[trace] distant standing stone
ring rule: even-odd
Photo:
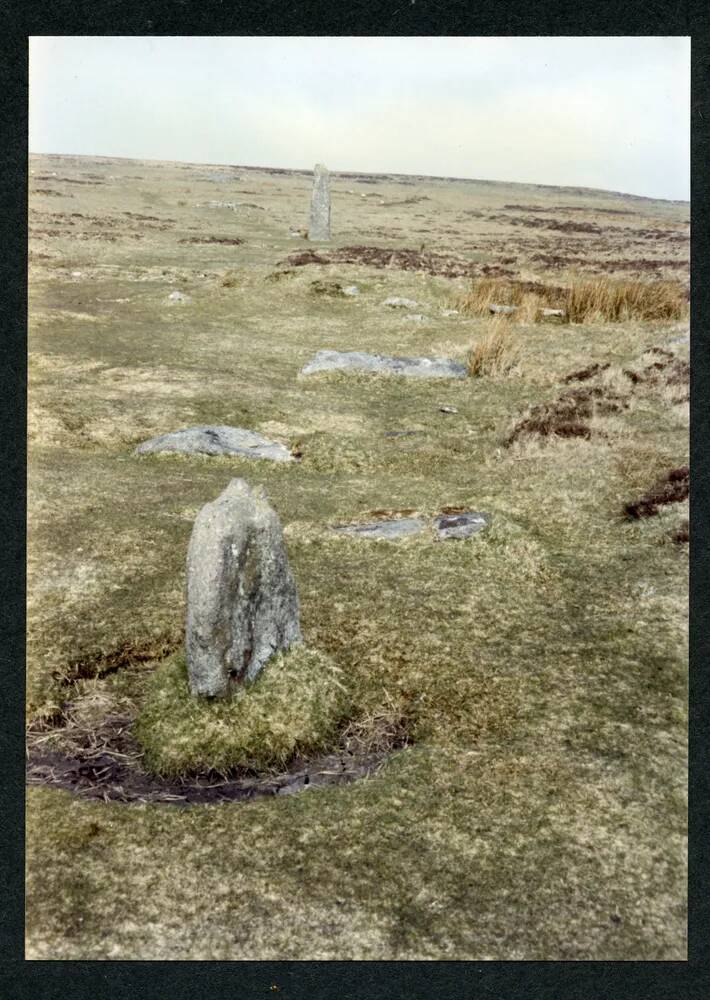
[[[201,509],[195,520],[187,555],[187,595],[186,652],[190,689],[194,695],[219,696],[227,694],[233,684],[253,679],[274,654],[301,640],[298,596],[288,561],[280,522],[261,488],[253,490],[244,479],[233,479],[221,495]]]
[[[330,177],[329,172],[323,164],[317,164],[314,169],[314,176],[311,203],[309,232],[308,236],[310,241],[330,241],[330,216],[331,212],[330,191]]]

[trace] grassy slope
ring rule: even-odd
[[[367,781],[280,799],[186,810],[85,803],[59,791],[30,789],[28,811],[28,958],[367,958],[682,959],[685,955],[685,851],[686,553],[664,537],[680,513],[627,525],[619,507],[687,456],[687,413],[651,389],[637,394],[629,411],[603,421],[606,438],[501,447],[503,438],[523,406],[557,395],[561,375],[596,359],[625,365],[678,333],[672,325],[524,328],[519,371],[506,378],[437,383],[332,376],[298,380],[298,370],[319,347],[461,356],[488,321],[439,315],[467,281],[352,265],[301,268],[277,282],[265,280],[287,254],[308,246],[285,235],[307,214],[308,180],[246,171],[236,184],[211,183],[198,166],[40,158],[32,169],[78,180],[94,173],[106,183],[36,182],[64,196],[33,195],[30,227],[60,234],[34,236],[31,281],[29,714],[49,710],[69,695],[141,698],[149,665],[131,658],[180,640],[185,556],[193,514],[236,474],[265,485],[284,525],[301,599],[304,636],[342,669],[356,717],[396,703],[411,717],[414,743]],[[542,276],[531,256],[560,248],[560,233],[514,229],[464,211],[499,213],[503,204],[580,205],[598,224],[682,231],[685,207],[477,184],[366,185],[335,179],[334,245],[426,246],[491,263],[513,254],[520,277]],[[132,457],[132,446],[150,435],[199,422],[235,423],[302,447],[298,467],[220,458]],[[491,532],[468,543],[437,543],[424,536],[388,545],[328,535],[327,525],[388,507],[434,512],[451,503],[493,513]],[[68,688],[51,676],[88,670],[122,646],[128,651],[118,675]],[[336,301],[313,296],[308,283],[322,277],[359,284],[360,297]],[[430,320],[416,325],[379,305],[388,294],[414,297]],[[579,256],[604,257],[600,236],[565,236]],[[241,247],[180,244],[178,239],[207,234],[245,238]],[[609,234],[612,258],[642,256],[629,235]],[[196,208],[207,199],[246,200],[267,211]],[[359,197],[374,190],[387,202],[423,193],[430,200],[394,207]],[[156,231],[123,211],[177,220]],[[173,287],[194,297],[188,306],[164,304]],[[591,214],[600,205],[633,210],[629,218]],[[104,221],[58,219],[36,213],[77,213]],[[388,430],[421,430],[418,437],[384,438]],[[437,412],[442,402],[458,407],[457,416]]]

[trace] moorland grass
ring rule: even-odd
[[[628,521],[622,508],[670,470],[688,464],[688,414],[684,391],[642,361],[649,347],[668,348],[684,361],[688,347],[671,343],[688,328],[674,320],[518,325],[520,356],[514,377],[479,376],[455,382],[334,376],[298,379],[298,370],[321,348],[461,358],[490,327],[489,317],[439,315],[469,281],[362,264],[308,264],[279,281],[267,280],[297,244],[286,233],[308,216],[306,179],[251,171],[223,197],[259,200],[266,211],[200,208],[216,194],[196,166],[43,160],[36,169],[113,174],[111,183],[71,187],[72,200],[32,194],[33,228],[61,229],[45,212],[78,212],[99,219],[120,209],[177,220],[166,229],[112,229],[116,242],[94,239],[102,224],[79,220],[61,236],[34,235],[31,281],[28,712],[71,716],[67,741],[94,738],[107,713],[130,725],[151,717],[155,747],[169,759],[170,712],[179,724],[182,760],[214,760],[241,725],[224,705],[212,716],[192,715],[179,667],[140,659],[180,645],[184,624],[185,555],[194,517],[235,475],[264,486],[282,522],[307,645],[330,658],[347,690],[343,718],[324,743],[356,728],[366,745],[404,718],[412,742],[365,781],[291,796],[194,808],[95,802],[51,788],[28,789],[27,955],[34,959],[541,959],[685,959],[687,549],[670,538],[687,517],[687,502],[663,504],[655,516]],[[417,183],[430,200],[385,208],[378,201],[402,201],[402,185],[377,181],[378,199],[360,199],[355,181],[333,177],[334,246],[374,241],[384,248],[420,245],[489,265],[516,256],[516,281],[566,285],[567,275],[533,269],[532,251],[559,252],[560,232],[521,235],[486,217],[509,202],[631,208],[635,225],[677,233],[687,207],[497,185]],[[302,450],[302,461],[287,468],[243,459],[132,455],[137,442],[175,428],[210,422],[252,428]],[[430,515],[450,506],[489,512],[491,528],[465,542],[439,542],[425,534],[391,544],[333,535],[331,525],[369,519],[373,511],[411,509]],[[592,405],[589,439],[523,433],[506,449],[510,427],[572,388],[601,387],[631,400],[614,413]],[[380,306],[389,294],[416,299],[428,322],[409,325]],[[295,714],[285,705],[290,736],[264,736],[256,712],[251,747],[296,745]],[[313,279],[359,285],[353,299],[311,294]],[[239,246],[178,243],[194,235],[244,238]],[[326,733],[326,716],[303,706],[304,731]],[[604,235],[608,253],[625,254],[628,230]],[[193,298],[182,307],[163,302],[175,287]],[[39,736],[61,746],[61,723]],[[575,387],[563,379],[599,366]],[[206,718],[211,742],[196,755]],[[670,240],[665,252],[679,258],[685,250]]]

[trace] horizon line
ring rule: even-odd
[[[606,195],[614,197],[690,206],[690,200],[664,198],[572,184],[558,185],[535,182],[484,179],[388,171],[328,170],[332,175],[346,177],[410,178],[425,181],[436,180],[460,183],[496,184],[576,192],[587,194]],[[131,162],[168,163],[202,167],[231,167],[235,169],[258,170],[311,176],[314,168],[296,168],[255,165],[184,160],[159,159],[154,157],[148,157],[102,154],[35,152],[28,150],[28,157],[35,156],[78,157],[97,160],[125,160]]]

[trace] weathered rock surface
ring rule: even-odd
[[[416,308],[418,304],[416,301],[408,298],[392,296],[383,301],[382,305],[392,308]]]
[[[338,527],[334,529],[337,533],[359,536],[374,539],[394,539],[418,533],[425,528],[426,522],[420,518],[401,518],[393,520],[385,520],[363,524]]]
[[[302,375],[308,375],[316,372],[340,370],[349,371],[357,371],[418,377],[452,378],[459,379],[467,378],[466,366],[446,358],[395,358],[358,352],[342,352],[331,350],[322,350],[317,352],[313,360],[302,369]]]
[[[392,519],[385,519],[369,523],[340,526],[333,529],[336,533],[372,539],[395,539],[419,533],[428,527],[433,527],[437,540],[453,539],[460,540],[468,538],[484,529],[488,524],[490,519],[487,514],[471,511],[437,515],[432,519],[420,517],[407,517]]]
[[[317,164],[314,169],[314,177],[311,201],[310,220],[308,238],[312,241],[330,241],[330,223],[331,211],[330,188],[330,177],[329,172],[323,164]]]
[[[219,696],[227,694],[233,684],[254,678],[271,656],[301,639],[297,590],[288,562],[280,520],[268,502],[262,489],[253,490],[244,479],[234,479],[217,499],[203,507],[196,517],[188,549],[187,574],[186,655],[191,693],[196,695]]]
[[[237,455],[257,459],[266,459],[279,462],[287,462],[296,460],[290,451],[284,446],[266,439],[259,434],[245,429],[226,426],[199,426],[167,433],[144,442],[135,449],[135,454],[142,454],[162,452],[177,452],[189,454],[224,455]]]
[[[434,520],[434,525],[439,539],[465,539],[485,528],[489,521],[488,515],[477,512],[466,512],[462,513],[438,515]]]
[[[514,313],[518,308],[515,306],[507,305],[491,304],[489,307],[489,312],[493,314],[501,314],[506,315]]]

